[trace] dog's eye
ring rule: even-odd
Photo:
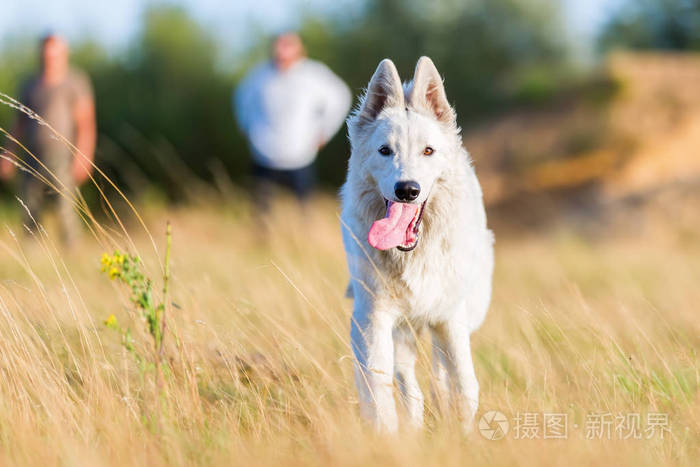
[[[432,147],[428,146],[424,148],[423,155],[428,156],[432,155],[434,153],[434,149]]]
[[[390,148],[388,146],[384,145],[378,149],[378,151],[379,153],[384,156],[388,156],[392,154],[392,152]]]

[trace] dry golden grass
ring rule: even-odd
[[[649,215],[642,228],[609,230],[590,240],[563,226],[530,233],[498,232],[494,300],[486,322],[473,339],[476,370],[481,386],[480,412],[499,409],[511,420],[519,413],[540,413],[539,438],[543,413],[562,412],[568,414],[569,439],[516,439],[512,430],[502,441],[485,440],[478,431],[463,439],[454,419],[437,415],[428,401],[424,432],[403,432],[395,437],[380,437],[359,421],[348,336],[351,302],[343,297],[347,279],[334,199],[324,198],[315,203],[313,229],[297,221],[292,209],[278,215],[266,242],[254,229],[245,208],[219,203],[168,210],[144,207],[142,213],[162,250],[166,218],[174,225],[169,326],[179,337],[166,336],[171,371],[159,391],[151,374],[140,375],[132,358],[121,347],[118,334],[101,323],[111,313],[135,330],[125,291],[99,273],[99,258],[104,248],[88,238],[78,252],[60,252],[47,237],[23,240],[20,226],[10,218],[0,237],[0,465],[481,465],[485,464],[562,465],[695,465],[700,451],[700,326],[697,316],[700,270],[699,206]],[[648,411],[668,414],[670,431],[662,438],[630,440],[586,439],[586,415],[591,412],[641,413],[643,429]],[[134,221],[129,233],[156,280],[160,273],[158,259],[147,236]],[[419,364],[427,396],[428,361],[423,357]]]

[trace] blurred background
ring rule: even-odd
[[[700,2],[693,0],[445,0],[426,2],[407,0],[322,1],[314,0],[220,2],[215,0],[125,1],[106,6],[84,0],[67,0],[50,3],[31,0],[5,4],[0,19],[0,91],[19,98],[19,84],[38,67],[37,39],[48,30],[66,36],[71,44],[72,62],[90,74],[95,90],[98,130],[97,164],[133,198],[181,202],[206,192],[228,195],[248,185],[250,156],[231,112],[231,92],[252,65],[268,57],[271,37],[284,30],[299,30],[310,57],[324,62],[349,84],[354,95],[360,93],[381,58],[392,57],[404,79],[409,76],[419,55],[431,56],[446,80],[448,97],[456,106],[466,145],[474,158],[490,210],[497,219],[538,226],[556,213],[589,213],[618,202],[636,202],[669,187],[693,189],[700,176],[700,57],[693,52],[700,48]],[[321,187],[332,192],[342,183],[349,151],[344,128],[322,151],[317,162]],[[11,128],[15,110],[0,105],[0,127]],[[85,187],[87,201],[98,202],[95,187]],[[4,203],[15,203],[6,184],[1,195]]]
[[[57,249],[51,219],[24,242],[20,181],[0,182],[0,466],[9,465],[432,465],[696,465],[700,446],[700,287],[700,0],[172,0],[168,1],[0,0],[0,93],[20,98],[19,84],[38,70],[39,39],[50,30],[69,39],[73,64],[88,73],[94,86],[97,117],[96,162],[139,209],[132,212],[103,176],[81,189],[96,219],[82,213],[95,238],[76,249]],[[348,276],[337,215],[337,190],[345,175],[349,151],[345,127],[321,151],[317,160],[321,195],[312,201],[312,224],[283,199],[265,239],[249,206],[251,156],[232,114],[231,93],[255,64],[269,57],[272,37],[290,29],[299,31],[310,57],[325,63],[358,95],[383,57],[393,58],[403,79],[411,78],[418,56],[430,55],[443,76],[484,192],[489,222],[497,237],[493,299],[488,318],[471,342],[481,390],[481,410],[501,410],[514,423],[517,414],[568,413],[569,440],[519,440],[513,423],[507,438],[494,444],[477,434],[461,439],[456,419],[426,403],[427,436],[378,437],[359,421],[353,378],[353,358],[348,336],[351,303],[345,296]],[[170,367],[162,389],[140,356],[153,356],[152,328],[134,307],[131,289],[99,272],[115,249],[141,257],[155,300],[163,298],[168,322],[164,356]],[[671,425],[666,436],[632,440],[608,435],[585,440],[589,414],[633,416],[665,413]],[[421,384],[428,389],[430,342],[422,339],[419,363]],[[17,112],[0,102],[0,129],[10,132]],[[172,256],[171,291],[160,293],[165,261]],[[166,221],[172,225],[172,255],[165,235]]]

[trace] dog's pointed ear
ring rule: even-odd
[[[393,62],[388,59],[383,59],[379,64],[369,83],[367,92],[361,105],[358,115],[361,121],[368,122],[375,120],[383,109],[393,107],[401,107],[405,106],[402,84],[397,70]]]
[[[442,79],[432,60],[426,56],[421,56],[418,61],[415,69],[412,89],[410,95],[410,103],[412,107],[424,109],[430,112],[441,122],[450,125],[454,124],[456,119],[455,114],[447,99]]]

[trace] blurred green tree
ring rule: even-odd
[[[97,55],[82,48],[75,52],[75,59],[85,67],[94,79],[100,135],[100,156],[133,190],[144,180],[153,181],[172,198],[182,197],[188,185],[200,179],[211,181],[213,171],[226,171],[235,174],[244,172],[246,148],[235,127],[230,110],[230,95],[233,77],[216,68],[217,45],[210,35],[180,8],[171,6],[157,6],[146,11],[142,31],[124,58],[112,61],[96,59]]]
[[[599,47],[604,50],[615,48],[648,49],[693,50],[700,50],[700,0],[637,0],[624,3],[605,25],[599,39]]]

